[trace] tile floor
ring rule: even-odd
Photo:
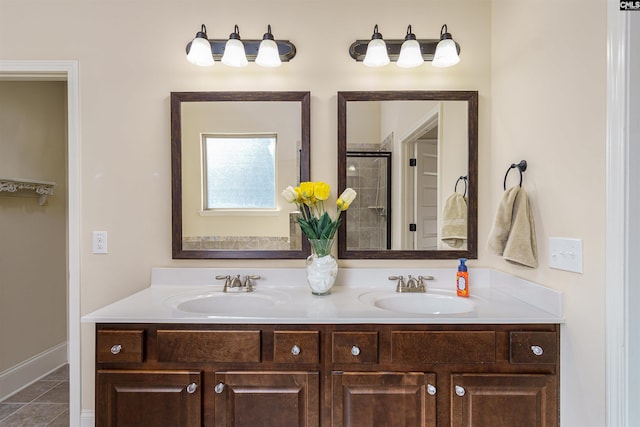
[[[15,394],[0,402],[0,427],[26,427],[69,426],[69,381],[68,366],[67,364]]]

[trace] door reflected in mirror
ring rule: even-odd
[[[346,224],[339,230],[339,258],[476,258],[477,192],[477,92],[420,91],[416,92],[338,92],[338,171],[339,189],[353,187],[360,195],[343,219]],[[460,180],[464,180],[464,185],[457,185]]]
[[[304,240],[295,222],[294,208],[279,196],[279,191],[290,183],[309,180],[309,124],[310,116],[308,92],[176,92],[171,94],[172,136],[173,258],[304,258],[309,252],[308,243]]]

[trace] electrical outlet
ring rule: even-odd
[[[549,266],[552,268],[574,272],[583,273],[582,239],[558,238],[549,238],[549,255],[550,253]]]
[[[104,254],[108,253],[107,238],[107,231],[93,231],[93,254]]]

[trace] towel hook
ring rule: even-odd
[[[457,180],[454,188],[454,192],[457,192],[457,187],[458,183],[462,180],[464,181],[464,192],[463,197],[466,197],[467,187],[467,183],[468,177],[466,176],[460,176]]]
[[[505,175],[504,180],[503,186],[505,191],[506,191],[506,183],[508,175],[511,169],[516,168],[517,168],[520,174],[520,182],[519,184],[521,188],[522,184],[522,172],[526,171],[527,167],[527,163],[526,160],[522,160],[517,164],[511,164],[507,171]]]

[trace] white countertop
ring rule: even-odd
[[[130,296],[88,314],[82,318],[82,322],[105,323],[246,323],[281,324],[419,323],[452,324],[563,323],[562,294],[557,291],[498,271],[486,269],[469,269],[470,297],[463,300],[474,305],[471,311],[454,314],[409,314],[378,308],[370,302],[377,297],[420,298],[417,293],[395,293],[395,282],[387,280],[390,275],[434,276],[434,281],[426,281],[427,292],[457,304],[455,293],[455,269],[384,269],[340,268],[338,277],[330,295],[313,296],[306,282],[305,269],[189,268],[153,268],[151,286]],[[215,280],[215,275],[260,275],[261,279],[255,281],[255,292],[223,295],[221,282]],[[185,301],[201,301],[210,297],[227,302],[221,312],[191,312],[177,309]],[[262,299],[269,302],[261,307]]]

